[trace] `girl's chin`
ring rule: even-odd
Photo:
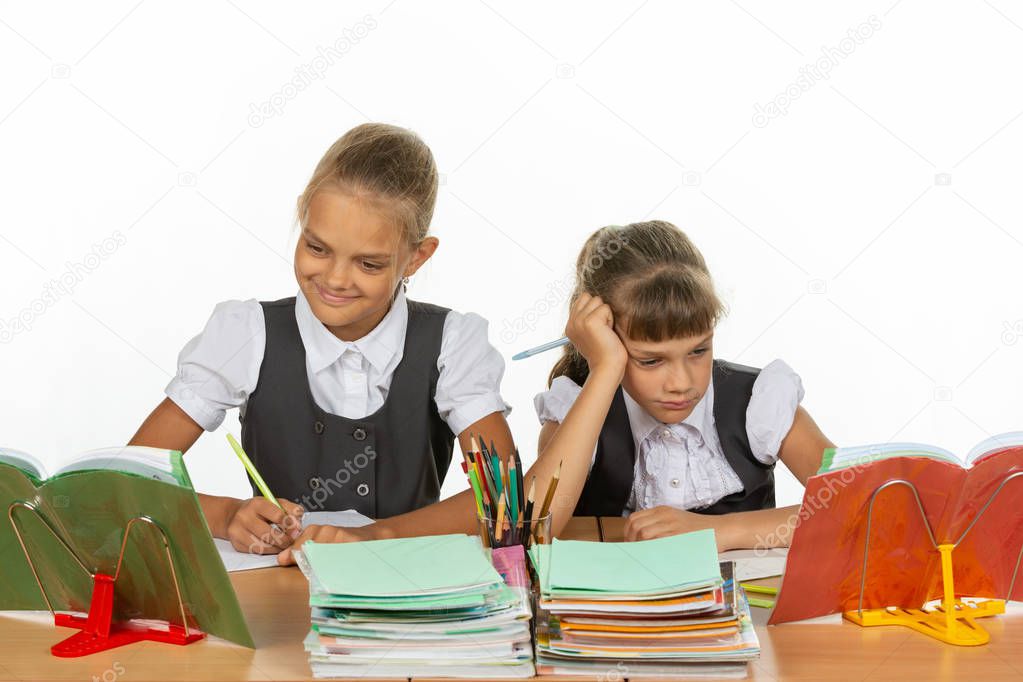
[[[647,408],[649,414],[664,423],[677,423],[682,421],[690,415],[695,404],[694,402],[682,408],[675,408],[659,404],[654,405]]]

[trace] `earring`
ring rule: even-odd
[[[410,280],[411,279],[407,276],[406,276],[402,278],[402,280],[403,284],[407,286],[409,284]]]

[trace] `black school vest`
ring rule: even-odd
[[[744,490],[727,496],[707,507],[689,511],[706,514],[717,514],[773,508],[775,504],[773,466],[764,465],[752,455],[746,430],[746,411],[755,381],[760,370],[715,359],[713,367],[714,404],[713,408],[716,430],[727,461],[744,485]],[[595,460],[575,511],[577,516],[620,516],[626,508],[634,481],[635,445],[623,393],[619,386],[599,436]]]
[[[407,300],[409,315],[402,360],[394,371],[385,403],[378,411],[362,419],[350,419],[324,411],[313,399],[307,374],[305,351],[295,317],[295,297],[262,303],[266,330],[266,347],[255,391],[249,396],[242,425],[242,445],[275,496],[291,499],[311,511],[354,509],[371,518],[384,518],[411,511],[436,502],[452,456],[454,434],[439,416],[434,399],[439,372],[437,364],[447,308]],[[253,495],[260,494],[253,484]]]

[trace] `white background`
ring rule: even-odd
[[[1004,0],[987,2],[775,3],[436,3],[388,1],[368,3],[127,2],[5,5],[0,11],[0,183],[0,332],[0,442],[55,462],[84,449],[124,443],[161,398],[181,347],[201,329],[217,301],[294,295],[292,208],[318,158],[340,134],[366,119],[411,126],[431,145],[444,176],[434,226],[442,248],[413,281],[410,295],[491,319],[491,340],[505,356],[561,335],[566,306],[540,303],[551,291],[562,292],[580,244],[598,226],[657,217],[679,224],[702,249],[731,312],[716,336],[716,356],[759,366],[781,356],[801,374],[808,394],[804,403],[833,441],[849,445],[898,439],[931,442],[962,452],[987,435],[1022,427],[1023,344],[1021,188],[1023,9]],[[538,426],[532,406],[556,353],[508,365],[502,391],[515,410],[510,421],[526,462],[533,461]],[[244,495],[249,489],[223,434],[240,429],[233,413],[218,433],[203,436],[186,459],[200,491]],[[340,39],[343,51],[301,91],[287,84]],[[793,87],[784,115],[754,121],[754,114]],[[801,489],[786,472],[779,484],[779,504],[798,502]],[[74,285],[45,302],[46,283],[64,277]],[[90,255],[104,239],[124,241],[102,258]],[[514,336],[505,325],[529,318],[529,333]],[[252,113],[271,99],[280,106],[261,120]],[[444,493],[464,488],[463,476],[450,475]],[[812,75],[819,60],[831,64],[827,79]]]

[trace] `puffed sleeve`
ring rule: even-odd
[[[781,443],[791,428],[797,407],[805,395],[800,377],[783,360],[775,360],[763,368],[755,381],[747,411],[747,433],[753,455],[764,464],[776,463]]]
[[[228,409],[243,406],[256,386],[265,349],[265,328],[262,309],[258,301],[252,299],[245,301],[227,301],[217,304],[202,332],[187,343],[179,354],[177,373],[164,390],[166,395],[197,423],[208,431],[213,431],[222,423]]]
[[[451,311],[446,315],[438,363],[439,373],[435,397],[438,413],[456,435],[461,433],[475,422],[492,413],[500,412],[507,416],[512,410],[501,396],[500,386],[504,370],[504,361],[501,355],[488,341],[488,322],[477,314]]]
[[[561,423],[581,392],[581,387],[568,377],[560,376],[554,379],[549,390],[538,394],[534,398],[534,406],[540,423],[553,422]]]

